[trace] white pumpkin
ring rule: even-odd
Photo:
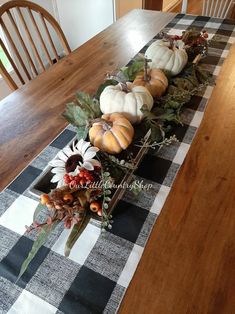
[[[187,63],[188,61],[188,57],[187,53],[184,48],[184,42],[178,39],[172,47],[170,41],[161,40],[157,40],[151,44],[146,51],[145,54],[146,57],[151,60],[149,63],[150,68],[159,68],[163,70],[167,70],[172,76],[179,74]]]
[[[139,123],[143,116],[143,114],[140,109],[145,104],[150,111],[153,106],[153,99],[149,91],[143,86],[134,86],[132,83],[128,82],[127,83],[128,92],[123,90],[122,84],[118,84],[114,86],[107,86],[101,94],[100,99],[100,108],[102,113],[107,114],[113,113],[117,112],[123,114],[132,124]]]

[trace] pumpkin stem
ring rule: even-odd
[[[164,41],[168,41],[170,45],[169,48],[169,49],[173,49],[174,45],[174,39],[169,35],[167,33],[161,32],[160,34],[162,38]]]
[[[138,56],[144,60],[144,80],[145,82],[149,82],[151,79],[151,78],[148,74],[148,62],[151,62],[152,60],[147,58],[145,55],[139,53],[138,55],[140,55]]]
[[[146,58],[144,58],[144,81],[149,82],[150,78],[148,74],[148,61],[150,61]]]
[[[102,122],[103,124],[103,128],[106,130],[110,130],[112,128],[113,124],[113,122],[106,120],[102,118],[96,118],[98,119],[95,119],[92,121],[92,125],[93,123]]]
[[[123,82],[119,82],[120,86],[121,84],[122,91],[126,92],[126,93],[130,92],[130,91],[127,86],[127,84]]]
[[[108,75],[108,78],[111,79],[115,80],[121,85],[122,91],[126,92],[127,93],[131,91],[129,90],[127,85],[126,82],[125,82],[117,75]]]

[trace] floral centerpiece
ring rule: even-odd
[[[74,244],[92,217],[100,220],[102,230],[112,228],[113,196],[116,191],[115,184],[120,183],[128,174],[132,174],[140,161],[140,153],[145,149],[159,149],[164,145],[169,145],[177,140],[173,132],[174,124],[181,124],[180,117],[184,104],[190,101],[191,97],[206,86],[210,79],[210,75],[201,69],[198,63],[207,53],[208,44],[206,31],[200,32],[189,30],[182,33],[182,36],[172,36],[165,34],[161,34],[161,38],[152,43],[146,51],[145,55],[134,59],[130,65],[121,69],[113,75],[109,75],[99,87],[95,96],[91,96],[81,91],[77,93],[74,101],[68,104],[63,114],[66,119],[77,128],[77,138],[69,145],[59,152],[55,158],[49,163],[53,175],[51,182],[57,185],[50,193],[41,195],[41,201],[35,212],[33,225],[27,227],[27,231],[38,230],[38,236],[27,258],[22,265],[19,277],[24,273],[29,264],[49,235],[59,223],[63,223],[64,228],[72,229],[65,246],[65,255],[68,256]],[[39,221],[39,214],[47,207],[47,214],[43,221]],[[138,193],[138,188],[133,190]]]

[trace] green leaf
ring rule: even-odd
[[[80,91],[76,93],[76,99],[74,102],[67,104],[66,109],[63,113],[62,115],[66,120],[72,124],[77,127],[84,127],[88,125],[89,120],[92,120],[101,116],[101,113],[99,103],[97,100],[91,98],[89,94]]]
[[[84,141],[87,137],[88,133],[88,127],[86,126],[79,126],[81,127],[77,127],[77,136],[78,142],[80,139],[84,139]]]
[[[90,95],[81,91],[78,91],[76,94],[76,99],[79,104],[85,112],[87,112],[88,115],[90,119],[94,119],[98,117],[100,117],[101,113],[99,103],[98,101],[92,98],[91,97]]]
[[[133,81],[138,73],[144,69],[144,59],[136,59],[138,60],[134,60],[130,66],[121,68],[121,72],[122,72],[127,81]]]
[[[81,234],[84,230],[89,222],[91,217],[89,212],[85,211],[84,214],[83,219],[78,223],[74,225],[70,234],[67,240],[65,247],[64,253],[66,257],[68,257],[70,253],[72,248]]]
[[[175,118],[175,114],[174,110],[170,109],[166,109],[164,110],[161,108],[155,108],[155,110],[151,112],[144,106],[141,109],[141,110],[144,114],[144,118],[151,122],[151,123],[155,125],[157,120],[160,124],[160,122],[169,121],[173,121]]]
[[[142,186],[139,182],[138,180],[133,180],[131,184],[131,192],[136,196],[140,195],[139,194],[142,190]]]
[[[157,119],[156,115],[150,111],[149,110],[147,106],[145,105],[143,105],[140,110],[141,110],[141,111],[143,114],[143,118],[149,120]]]
[[[20,272],[18,276],[17,281],[18,281],[23,274],[24,274],[28,267],[28,266],[35,256],[39,250],[43,245],[46,241],[50,233],[54,230],[58,223],[58,220],[51,225],[50,226],[48,225],[43,226],[39,235],[35,241],[30,252],[29,253],[26,259],[23,263],[21,267]]]
[[[165,112],[164,112],[156,117],[159,119],[165,121],[174,121],[175,119],[175,114],[174,110],[168,109],[166,109]]]
[[[104,89],[108,86],[112,85],[114,86],[118,84],[119,83],[115,80],[107,79],[109,80],[106,80],[103,84],[102,83],[99,87],[96,92],[95,98],[99,100],[100,98],[100,96]]]
[[[70,123],[77,127],[86,126],[86,122],[89,116],[86,112],[84,112],[82,108],[74,103],[70,103],[66,105],[66,109],[63,113],[62,116]]]
[[[176,102],[180,103],[181,105],[181,106],[189,101],[190,101],[191,97],[192,96],[190,91],[179,88],[175,86],[171,85],[172,86],[169,86],[167,95],[162,98],[162,102],[164,107],[167,108],[172,108],[171,105],[172,105],[172,101],[175,103],[173,103],[177,108]]]
[[[163,138],[162,130],[158,127],[152,126],[152,125],[150,126],[151,132],[151,141],[154,142],[158,142],[162,140]]]
[[[195,72],[195,73],[200,84],[204,84],[208,83],[208,82],[213,84],[214,83],[212,74],[205,70],[200,67],[196,67]]]
[[[170,100],[167,102],[167,106],[165,106],[165,108],[180,109],[182,107],[182,103],[178,101]]]
[[[193,82],[194,78],[191,80],[187,78],[175,78],[173,82],[174,82],[175,86],[180,89],[186,90],[187,91],[191,91],[196,86],[198,86],[198,82]]]
[[[41,211],[45,209],[45,205],[43,205],[40,203],[39,203],[34,212],[33,219],[33,221],[36,221],[37,217]]]

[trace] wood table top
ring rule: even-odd
[[[209,102],[203,121],[175,181],[170,194],[154,227],[139,265],[119,310],[121,314],[139,313],[158,314],[215,313],[234,314],[235,304],[235,196],[234,190],[235,184],[235,101],[235,45],[230,50],[228,57],[225,61]],[[175,14],[150,11],[135,10],[92,39],[44,73],[0,102],[0,164],[1,176],[0,189],[4,188],[50,141],[66,126],[66,121],[59,115],[64,111],[65,103],[73,99],[76,90],[82,90],[92,94],[103,80],[105,73],[126,64],[141,48],[173,18]]]

